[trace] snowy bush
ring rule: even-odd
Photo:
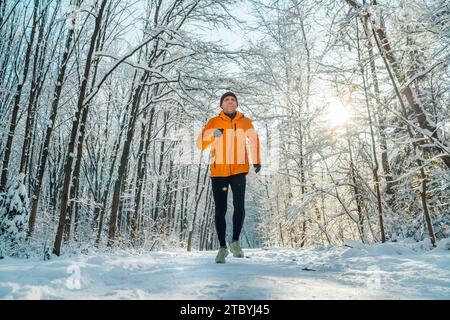
[[[444,238],[446,239],[441,239],[438,244],[437,247],[441,249],[448,250],[450,250],[450,238]]]
[[[14,183],[10,185],[6,192],[2,197],[0,211],[0,238],[1,250],[5,255],[14,256],[25,256],[25,245],[27,226],[29,215],[29,201],[26,189],[23,183],[24,174],[20,174],[18,178]]]

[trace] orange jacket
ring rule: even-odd
[[[253,164],[261,164],[260,153],[260,141],[250,118],[246,117],[238,110],[233,120],[222,111],[219,115],[210,119],[207,123],[198,137],[197,142],[197,146],[200,150],[204,150],[211,146],[211,154],[210,173],[211,177],[220,177],[249,172],[249,162],[247,153],[246,138],[249,140],[250,150]],[[217,135],[222,131],[219,137],[214,135],[215,130]]]

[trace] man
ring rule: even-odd
[[[225,239],[226,229],[226,219],[228,187],[231,186],[234,210],[233,217],[233,238],[229,246],[233,256],[243,258],[244,254],[240,246],[239,238],[245,215],[245,196],[246,176],[249,171],[249,163],[246,142],[248,138],[254,168],[256,173],[260,172],[261,167],[259,138],[253,126],[251,119],[237,110],[238,100],[234,92],[225,92],[220,99],[220,106],[222,110],[219,115],[210,119],[204,127],[197,140],[198,149],[204,150],[211,146],[211,155],[210,172],[215,208],[215,224],[220,246],[219,251],[215,259],[216,263],[225,263],[225,258],[229,254]]]

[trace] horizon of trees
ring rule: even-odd
[[[214,209],[208,169],[208,152],[201,153],[192,147],[201,125],[219,112],[218,100],[226,89],[238,94],[240,110],[254,120],[266,157],[260,175],[250,173],[247,190],[246,217],[241,242],[247,247],[284,246],[299,248],[312,245],[340,245],[348,238],[367,243],[407,240],[422,241],[431,247],[450,234],[450,145],[450,80],[449,76],[450,10],[445,0],[416,1],[312,0],[248,0],[245,7],[251,19],[245,21],[236,13],[242,3],[234,0],[124,0],[26,0],[0,1],[0,119],[3,129],[0,133],[0,253],[21,256],[36,252],[59,255],[68,250],[113,249],[160,250],[175,248],[210,250],[218,247],[214,226]],[[238,50],[203,36],[216,30],[238,31],[245,43]]]

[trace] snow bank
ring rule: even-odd
[[[349,257],[352,256],[370,256],[399,255],[403,255],[414,254],[415,252],[411,247],[404,244],[398,243],[388,243],[390,242],[383,243],[379,243],[370,245],[364,244],[355,240],[345,239],[344,244],[351,248],[344,254]],[[420,246],[418,243],[415,247]]]
[[[450,238],[444,238],[446,239],[441,239],[438,243],[437,248],[445,250],[450,250]],[[450,266],[449,267],[450,269]]]

